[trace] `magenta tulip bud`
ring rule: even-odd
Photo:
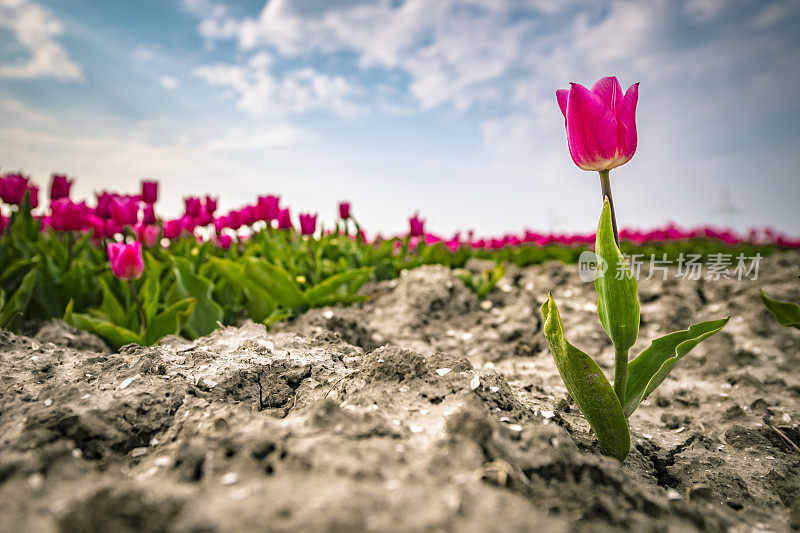
[[[221,248],[226,249],[226,250],[230,248],[232,244],[232,237],[228,234],[220,234],[218,237],[218,244]]]
[[[132,226],[136,224],[138,220],[138,213],[139,207],[137,198],[128,196],[116,196],[109,201],[109,209],[110,217],[119,227],[127,225]]]
[[[218,199],[207,195],[205,198],[205,201],[203,205],[205,212],[213,216],[218,207]]]
[[[583,170],[592,171],[606,171],[626,163],[633,157],[637,146],[637,135],[635,115],[638,98],[638,83],[634,84],[624,93],[616,77],[601,78],[590,90],[577,83],[571,83],[571,89],[557,90],[557,100],[565,120],[569,150],[575,164]]]
[[[180,237],[183,231],[184,227],[182,219],[176,219],[174,220],[169,220],[164,222],[163,227],[163,231],[164,237],[171,240]]]
[[[30,185],[28,188],[29,197],[29,201],[31,209],[35,209],[39,204],[39,188],[34,185]]]
[[[316,229],[317,214],[312,214],[307,213],[299,215],[300,227],[302,235],[312,235],[315,233]]]
[[[124,280],[129,280],[138,279],[142,275],[144,268],[144,264],[142,254],[141,243],[137,241],[129,244],[123,243],[108,243],[107,248],[109,259],[113,273],[118,278]]]
[[[350,210],[351,206],[350,202],[341,202],[338,204],[340,219],[346,220],[350,218]]]
[[[10,218],[5,216],[0,213],[0,234],[4,231],[7,226]],[[1,188],[1,183],[0,186]]]
[[[277,217],[278,225],[278,229],[285,230],[292,229],[293,227],[291,220],[290,209],[285,207],[284,209],[280,209]]]
[[[278,217],[280,208],[279,209],[280,196],[269,195],[267,196],[259,196],[257,200],[257,216],[259,220],[270,222]]]
[[[257,211],[255,206],[246,206],[239,210],[239,215],[242,225],[251,225],[258,220],[257,215]]]
[[[2,178],[3,186],[0,192],[2,195],[2,200],[11,205],[20,205],[29,186],[29,180],[21,174],[17,173],[13,174],[9,174]]]
[[[156,202],[158,198],[158,182],[153,180],[143,180],[141,183],[141,201],[147,204],[152,206]]]
[[[159,226],[140,223],[134,227],[138,241],[142,242],[146,247],[150,248],[154,246],[158,243],[160,230]]]
[[[94,214],[88,214],[87,219],[87,225],[93,230],[93,239],[101,239],[106,237],[105,220]]]
[[[424,224],[425,220],[420,218],[415,215],[409,219],[409,224],[410,228],[409,233],[410,236],[418,237],[424,235]]]
[[[53,174],[51,179],[50,192],[50,200],[52,201],[64,198],[69,198],[70,193],[70,189],[73,183],[66,175]]]
[[[221,233],[223,229],[229,227],[230,223],[230,217],[227,215],[216,217],[213,221],[214,226],[217,233]]]
[[[185,210],[185,216],[193,218],[198,217],[202,209],[202,205],[199,198],[191,197],[184,198]]]
[[[97,216],[101,218],[106,219],[110,218],[110,203],[112,198],[116,197],[116,195],[105,192],[95,193],[96,197],[96,206],[94,212]]]
[[[54,229],[60,231],[77,231],[85,229],[89,224],[89,210],[84,203],[76,204],[66,198],[62,198],[51,202],[51,214],[49,218],[50,226]]]
[[[157,219],[154,210],[154,206],[151,204],[145,204],[142,211],[142,222],[145,224],[155,224]]]

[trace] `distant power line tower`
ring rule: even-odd
[[[733,228],[735,224],[735,216],[744,211],[732,202],[731,194],[729,189],[723,189],[721,195],[720,203],[712,210],[713,217],[721,219],[726,226]]]

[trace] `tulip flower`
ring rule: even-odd
[[[203,204],[204,210],[208,214],[213,216],[213,215],[217,209],[218,205],[218,198],[207,195]]]
[[[317,214],[304,213],[299,215],[300,227],[302,235],[313,235],[316,230]]]
[[[182,233],[184,229],[184,224],[182,219],[176,219],[174,220],[168,220],[163,223],[163,229],[164,237],[171,240],[179,237]]]
[[[3,184],[2,190],[0,190],[2,194],[2,200],[11,205],[20,205],[29,186],[29,179],[18,173],[9,174],[2,178]]]
[[[341,202],[338,204],[339,214],[341,219],[346,220],[350,218],[350,210],[351,206],[350,202]]]
[[[228,233],[223,233],[218,236],[217,242],[220,247],[227,250],[231,247],[232,243],[232,238]]]
[[[34,185],[29,185],[28,189],[29,197],[29,201],[31,209],[35,209],[39,204],[39,188]]]
[[[115,276],[120,279],[125,280],[129,280],[138,279],[142,275],[144,268],[144,264],[142,254],[141,243],[137,241],[128,244],[124,243],[108,243],[107,248],[110,265]]]
[[[141,201],[149,205],[153,205],[157,201],[158,197],[158,182],[156,181],[143,180],[141,183]]]
[[[142,223],[138,223],[134,228],[138,241],[144,243],[145,247],[151,248],[157,244],[160,231],[159,226]]]
[[[49,219],[49,225],[54,229],[58,231],[77,231],[85,229],[89,223],[89,210],[84,203],[75,204],[67,198],[62,198],[51,202],[51,213]]]
[[[136,224],[138,220],[139,203],[137,197],[125,196],[116,196],[111,199],[109,203],[109,209],[110,217],[117,226],[132,226]]]
[[[202,209],[202,205],[199,198],[191,197],[184,198],[185,210],[185,215],[192,218],[196,218],[200,213]]]
[[[266,196],[259,196],[257,200],[257,215],[259,219],[264,221],[269,222],[278,218],[280,197],[272,195]]]
[[[70,193],[70,189],[73,183],[66,175],[54,174],[52,176],[50,188],[50,202],[64,198],[69,198]]]
[[[278,225],[278,229],[286,230],[294,228],[291,221],[290,208],[283,208],[285,209],[280,209],[277,217]]]
[[[96,206],[94,210],[95,215],[101,218],[106,219],[110,218],[110,204],[112,199],[117,196],[114,194],[108,193],[104,191],[100,193],[96,193]]]
[[[600,79],[589,89],[577,83],[571,83],[571,88],[558,90],[556,94],[559,106],[564,116],[569,150],[574,163],[581,169],[600,173],[603,196],[609,200],[615,241],[619,246],[619,240],[609,177],[610,170],[626,163],[633,157],[637,146],[637,135],[635,115],[638,98],[638,83],[632,84],[624,94],[618,80],[613,76]]]
[[[409,227],[410,225],[409,235],[413,237],[418,237],[424,235],[424,224],[425,220],[420,218],[415,215],[409,219]]]
[[[151,204],[145,204],[142,211],[142,222],[145,224],[155,224],[157,219],[154,210],[154,206]]]

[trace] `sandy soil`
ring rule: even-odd
[[[542,336],[538,307],[551,289],[559,304],[568,338],[611,370],[613,351],[596,318],[596,296],[592,285],[581,282],[575,267],[552,263],[509,272],[492,294],[481,302],[448,269],[424,266],[393,281],[369,286],[371,301],[354,307],[316,310],[270,331],[252,323],[220,330],[193,343],[172,337],[155,347],[126,346],[114,354],[96,338],[57,322],[46,323],[32,338],[0,331],[0,531],[220,532],[225,531],[741,531],[800,530],[800,331],[780,327],[761,305],[757,291],[800,302],[800,253],[786,253],[763,260],[758,281],[640,280],[642,318],[640,352],[652,338],[697,321],[733,315],[728,327],[683,359],[671,376],[631,417],[634,448],[624,464],[600,455],[587,425],[567,395]]]

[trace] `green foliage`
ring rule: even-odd
[[[761,298],[765,307],[777,318],[779,325],[800,329],[800,305],[795,303],[777,300],[769,297],[761,290]]]
[[[691,326],[686,330],[677,331],[656,339],[652,341],[651,345],[628,364],[628,378],[624,406],[626,416],[630,416],[644,399],[656,388],[661,384],[677,362],[700,342],[720,331],[728,322],[730,317],[699,323]]]
[[[551,294],[541,309],[544,320],[544,334],[560,374],[568,390],[597,436],[600,446],[604,452],[621,461],[627,456],[630,450],[630,435],[627,420],[616,394],[602,371],[594,360],[568,342],[564,336],[563,325],[555,302]]]
[[[675,332],[654,340],[650,346],[632,361],[628,363],[628,351],[636,342],[638,336],[639,316],[638,287],[614,239],[610,204],[605,201],[596,237],[595,253],[598,257],[598,270],[594,285],[598,294],[598,318],[614,346],[616,358],[613,388],[593,359],[566,341],[560,316],[551,295],[541,310],[544,320],[544,333],[559,372],[567,388],[596,434],[601,450],[621,461],[629,454],[630,438],[627,419],[644,399],[665,379],[676,363],[700,342],[720,331],[727,323],[729,318],[699,323],[686,330]]]
[[[501,263],[494,268],[485,271],[480,274],[474,275],[467,270],[461,269],[455,271],[455,275],[465,283],[465,285],[475,292],[478,298],[484,299],[506,273],[506,265]]]
[[[636,343],[640,319],[639,315],[638,284],[614,240],[609,202],[606,199],[597,233],[595,251],[598,257],[599,273],[595,280],[595,286],[598,296],[598,315],[605,332],[610,338],[616,350],[626,352]]]

